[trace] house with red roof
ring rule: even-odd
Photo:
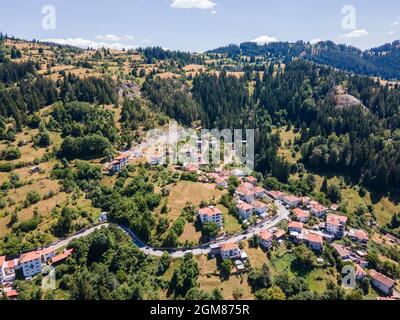
[[[128,165],[129,159],[129,155],[126,153],[120,153],[119,155],[115,157],[111,164],[110,171],[110,173],[117,173],[119,172]]]
[[[268,230],[264,230],[260,232],[258,236],[260,246],[264,248],[264,249],[268,249],[272,246],[274,238],[274,235]]]
[[[253,187],[251,184],[247,183],[242,183],[236,190],[235,192],[238,197],[243,201],[250,203],[255,200],[254,191],[253,192]]]
[[[220,245],[220,254],[223,260],[228,259],[239,259],[241,256],[241,251],[237,244],[232,242],[228,242]]]
[[[259,186],[257,186],[253,189],[254,195],[257,198],[264,198],[267,192],[265,189]]]
[[[12,300],[16,300],[18,298],[19,294],[19,292],[11,287],[7,287],[2,289],[3,293],[6,298]]]
[[[395,285],[395,281],[392,279],[372,269],[372,270],[369,271],[369,275],[371,278],[371,284],[376,288],[386,295],[390,297],[393,293],[393,292]]]
[[[236,205],[240,219],[242,220],[246,220],[250,218],[253,214],[255,209],[254,208],[253,206],[243,201],[238,200],[237,205]]]
[[[39,250],[38,251],[41,256],[42,260],[43,263],[47,263],[51,258],[55,256],[55,250],[53,248],[49,247],[47,248],[46,248]]]
[[[301,201],[300,198],[297,197],[293,195],[287,195],[282,197],[282,201],[284,204],[289,206],[293,208],[294,207],[298,206]]]
[[[307,223],[309,218],[309,212],[301,209],[300,208],[296,208],[292,211],[297,221],[304,223]]]
[[[367,243],[369,238],[367,233],[363,230],[359,229],[350,229],[347,235],[353,241],[362,243],[366,244]]]
[[[199,218],[203,224],[208,222],[212,222],[216,223],[219,227],[223,227],[223,216],[222,212],[219,208],[212,206],[211,206],[199,209],[198,214]]]
[[[251,184],[255,187],[256,186],[258,182],[257,178],[256,178],[253,176],[249,176],[245,178],[245,181]]]
[[[266,203],[256,200],[251,203],[251,207],[252,205],[254,209],[257,215],[262,215],[266,213],[267,213],[268,209],[268,205]]]
[[[291,232],[302,233],[303,227],[304,229],[304,224],[301,222],[294,221],[290,221],[288,225],[288,231]]]
[[[345,216],[342,216],[334,214],[328,214],[326,220],[326,230],[333,235],[338,238],[342,238],[344,235],[346,227],[347,219],[349,219]]]
[[[322,218],[327,212],[327,208],[320,204],[321,203],[314,202],[310,204],[310,210],[312,214],[318,218]]]
[[[273,199],[276,200],[282,200],[282,199],[284,195],[284,193],[280,191],[267,191],[267,195]]]
[[[308,231],[303,233],[303,237],[302,238],[303,240],[312,250],[320,252],[323,250],[323,239],[321,235],[311,232]]]
[[[3,285],[8,283],[12,283],[15,279],[15,268],[16,268],[18,264],[18,260],[16,259],[7,261],[5,256],[0,256],[0,285]]]
[[[36,251],[30,251],[32,252],[28,252],[21,255],[19,263],[21,267],[25,278],[29,278],[33,276],[42,272],[42,260],[40,252]]]
[[[73,249],[65,249],[63,252],[51,258],[50,263],[52,265],[56,265],[63,262],[73,253]]]

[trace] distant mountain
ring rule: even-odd
[[[241,46],[233,45],[218,48],[208,52],[215,53],[226,54],[231,57],[242,55],[253,57],[256,56],[266,56],[271,59],[277,59],[286,62],[298,57],[321,64],[325,64],[340,69],[360,74],[372,76],[378,76],[388,80],[395,79],[400,80],[400,41],[398,41],[375,48],[363,51],[357,48],[351,46],[336,44],[331,41],[325,41],[314,44],[299,41],[295,43],[281,42],[276,42],[263,45],[259,45],[253,42],[246,42],[239,45]]]

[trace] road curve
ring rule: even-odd
[[[247,230],[241,232],[237,234],[226,237],[217,241],[188,248],[158,248],[152,247],[140,240],[133,231],[126,227],[121,225],[116,225],[128,235],[130,236],[134,244],[143,252],[147,255],[160,257],[167,251],[172,258],[182,258],[187,253],[191,253],[194,255],[200,255],[207,254],[211,251],[210,246],[212,244],[216,244],[220,245],[225,243],[234,242],[238,242],[250,239],[261,231],[266,229],[270,229],[274,227],[284,220],[288,218],[289,212],[282,204],[279,200],[274,202],[278,209],[278,213],[273,219],[263,221],[256,225],[251,227]],[[109,227],[111,223],[104,223],[84,230],[74,235],[61,240],[51,245],[50,248],[57,250],[67,246],[71,242],[77,239],[87,236],[103,227]]]

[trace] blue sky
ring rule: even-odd
[[[368,0],[282,0],[278,1],[266,0],[82,0],[0,0],[0,31],[27,39],[51,39],[59,42],[83,46],[107,46],[116,48],[155,45],[166,48],[193,51],[202,51],[231,43],[239,43],[256,39],[260,42],[268,41],[325,40],[332,40],[338,43],[346,43],[365,49],[400,39],[400,0],[382,0],[378,1]],[[50,30],[42,28],[42,9],[44,5],[51,5],[55,8],[56,28]],[[342,7],[351,5],[355,10],[355,21],[351,20],[351,27],[343,28],[342,20],[345,16],[342,12]]]

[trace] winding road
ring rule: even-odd
[[[159,257],[163,255],[164,252],[168,252],[172,258],[182,258],[185,254],[190,253],[194,255],[201,255],[210,253],[211,249],[209,245],[214,244],[222,245],[221,244],[232,242],[238,242],[250,239],[255,235],[266,229],[270,229],[274,227],[284,220],[288,218],[289,212],[280,201],[274,201],[279,213],[272,219],[267,219],[252,227],[235,235],[231,235],[214,242],[188,248],[157,248],[149,246],[138,238],[129,228],[119,225],[117,226],[130,236],[135,245],[137,245],[139,249],[147,255],[155,256]],[[55,250],[58,250],[66,246],[74,240],[87,236],[103,227],[109,227],[111,223],[104,223],[84,230],[72,236],[59,241],[49,247]]]

